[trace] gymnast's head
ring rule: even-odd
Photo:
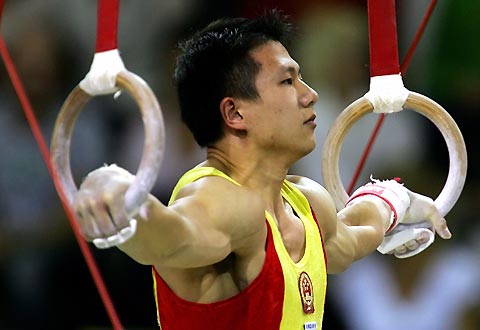
[[[247,100],[255,100],[260,97],[255,84],[255,79],[261,67],[251,56],[252,51],[270,41],[277,41],[286,46],[292,34],[292,26],[286,17],[276,10],[272,10],[254,19],[238,18],[226,18],[215,21],[196,33],[189,39],[180,43],[181,53],[178,57],[174,77],[178,95],[182,119],[189,128],[198,144],[203,147],[207,147],[218,141],[224,135],[222,114],[219,110],[220,103],[226,96]]]

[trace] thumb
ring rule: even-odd
[[[447,225],[445,218],[440,215],[437,209],[435,209],[430,219],[434,227],[436,232],[438,233],[441,238],[446,239],[450,239],[452,235]]]

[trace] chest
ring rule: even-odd
[[[306,232],[303,223],[296,215],[287,213],[285,215],[279,216],[275,219],[283,244],[289,256],[295,263],[301,260],[305,252],[306,238]]]

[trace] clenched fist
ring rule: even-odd
[[[79,190],[74,200],[73,208],[78,218],[79,226],[82,233],[87,241],[92,241],[98,248],[106,248],[120,244],[124,242],[134,234],[136,226],[136,221],[130,218],[125,209],[125,194],[135,177],[127,171],[115,165],[110,165],[99,168],[89,173],[81,185]]]

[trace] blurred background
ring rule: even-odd
[[[374,254],[356,263],[342,275],[330,276],[323,329],[373,330],[380,329],[441,330],[480,330],[480,166],[477,148],[480,113],[480,2],[473,0],[439,2],[403,79],[407,88],[428,96],[439,103],[453,116],[463,133],[469,154],[469,173],[462,196],[447,218],[453,234],[451,241],[436,243],[424,253],[406,260]],[[279,8],[291,16],[298,28],[298,34],[290,48],[291,54],[301,65],[304,78],[319,94],[317,109],[317,150],[293,166],[292,171],[321,181],[321,152],[323,140],[332,122],[347,105],[364,95],[369,89],[369,63],[366,1],[352,0],[174,0],[122,0],[119,21],[119,49],[126,67],[147,81],[159,99],[166,122],[167,152],[154,192],[165,203],[178,177],[203,159],[204,155],[180,120],[176,96],[171,82],[177,49],[177,42],[214,19],[226,16],[253,16],[270,8]],[[0,329],[111,329],[108,317],[88,271],[31,132],[5,70],[2,64],[0,70]],[[49,141],[58,111],[69,93],[89,70],[95,47],[97,0],[6,0],[1,30],[39,121],[45,138]],[[411,111],[404,111],[387,118],[358,183],[364,184],[372,173],[377,178],[399,177],[413,190],[434,197],[442,190],[448,171],[448,154],[442,136],[428,120]],[[143,143],[143,129],[138,109],[128,94],[124,93],[115,101],[112,96],[97,97],[90,102],[78,120],[72,143],[72,169],[78,183],[90,171],[106,163],[115,163],[135,172],[139,162]],[[138,265],[116,249],[104,251],[92,249],[122,322],[129,329],[157,329],[150,267]],[[371,114],[354,126],[343,144],[340,169],[346,186],[349,182],[378,116]],[[400,57],[402,61],[429,4],[428,0],[397,0],[397,20]]]

